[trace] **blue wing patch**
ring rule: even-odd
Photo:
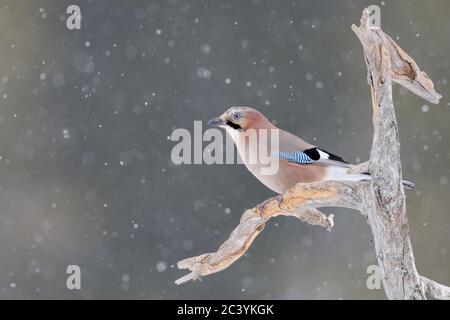
[[[313,163],[313,161],[306,153],[302,152],[274,152],[273,155],[274,156],[284,160],[298,164],[309,164]]]

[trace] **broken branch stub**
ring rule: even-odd
[[[351,28],[356,34],[365,48],[365,55],[366,49],[372,46],[380,48],[384,46],[387,51],[390,58],[391,68],[391,76],[393,81],[401,85],[415,94],[432,103],[437,104],[442,96],[435,91],[433,82],[424,71],[421,71],[417,64],[391,37],[383,32],[379,27],[370,26],[370,11],[366,8],[363,12],[359,27],[353,24]],[[369,61],[375,61],[373,58]],[[366,62],[368,57],[366,56]]]

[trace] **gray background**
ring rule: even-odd
[[[273,219],[255,242],[247,254],[228,269],[197,282],[175,287],[173,281],[186,273],[173,267],[179,259],[215,250],[238,222],[242,211],[273,195],[240,165],[172,165],[169,153],[175,144],[167,139],[175,128],[193,129],[193,120],[207,120],[233,105],[248,105],[259,109],[280,126],[353,162],[367,160],[372,136],[370,98],[366,80],[366,69],[359,41],[349,28],[358,21],[367,1],[45,1],[11,1],[0,2],[0,283],[0,298],[90,298],[161,299],[234,298],[317,299],[385,298],[382,291],[366,289],[366,268],[376,262],[370,231],[362,216],[350,210],[327,210],[336,214],[336,225],[331,233],[290,218]],[[432,78],[443,97],[441,104],[427,106],[423,100],[395,86],[394,93],[400,130],[404,176],[418,183],[416,191],[408,192],[407,204],[417,265],[421,273],[443,283],[450,284],[449,144],[449,67],[450,1],[373,1],[382,8],[382,25]],[[68,264],[78,264],[82,271],[82,291],[70,291],[65,288],[65,270]],[[65,25],[67,5],[79,4],[83,13],[82,31],[69,31]]]

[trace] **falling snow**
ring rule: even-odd
[[[326,234],[295,219],[276,219],[269,221],[249,252],[225,272],[184,287],[173,286],[173,281],[185,273],[175,267],[178,260],[217,249],[232,231],[246,209],[274,195],[251,176],[243,165],[176,165],[171,161],[172,131],[184,127],[194,138],[193,121],[202,121],[202,134],[211,128],[205,123],[234,105],[254,106],[275,124],[354,163],[366,162],[372,141],[370,99],[366,83],[366,68],[359,43],[349,28],[363,5],[357,1],[342,2],[300,1],[199,2],[154,0],[131,2],[112,1],[80,6],[85,19],[80,30],[67,30],[65,7],[50,2],[25,10],[14,0],[3,6],[0,87],[0,123],[1,137],[0,176],[2,255],[0,298],[28,298],[32,299],[75,298],[212,299],[383,298],[382,293],[365,289],[365,267],[376,262],[369,230],[341,210],[335,215],[343,219],[334,231]],[[394,93],[402,151],[402,174],[416,183],[416,190],[407,194],[408,214],[417,239],[439,238],[427,244],[436,258],[422,261],[424,270],[434,270],[436,278],[448,278],[450,256],[447,213],[450,182],[449,76],[448,42],[435,39],[448,39],[449,20],[432,12],[447,12],[443,4],[409,6],[405,14],[405,1],[380,2],[385,24],[416,59],[435,82],[435,87],[444,97],[440,105],[426,104],[396,85]],[[64,288],[68,263],[81,266],[83,290],[75,293]],[[211,141],[190,142],[202,151]]]

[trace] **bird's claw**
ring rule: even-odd
[[[197,273],[193,272],[192,281],[197,281],[197,280],[201,282],[202,281],[202,277]]]
[[[330,214],[327,218],[327,220],[329,224],[328,228],[327,226],[327,230],[329,233],[332,229],[334,225],[334,214]]]
[[[282,205],[283,203],[283,197],[282,195],[278,195],[276,198],[278,205],[279,209],[283,210],[284,209]]]

